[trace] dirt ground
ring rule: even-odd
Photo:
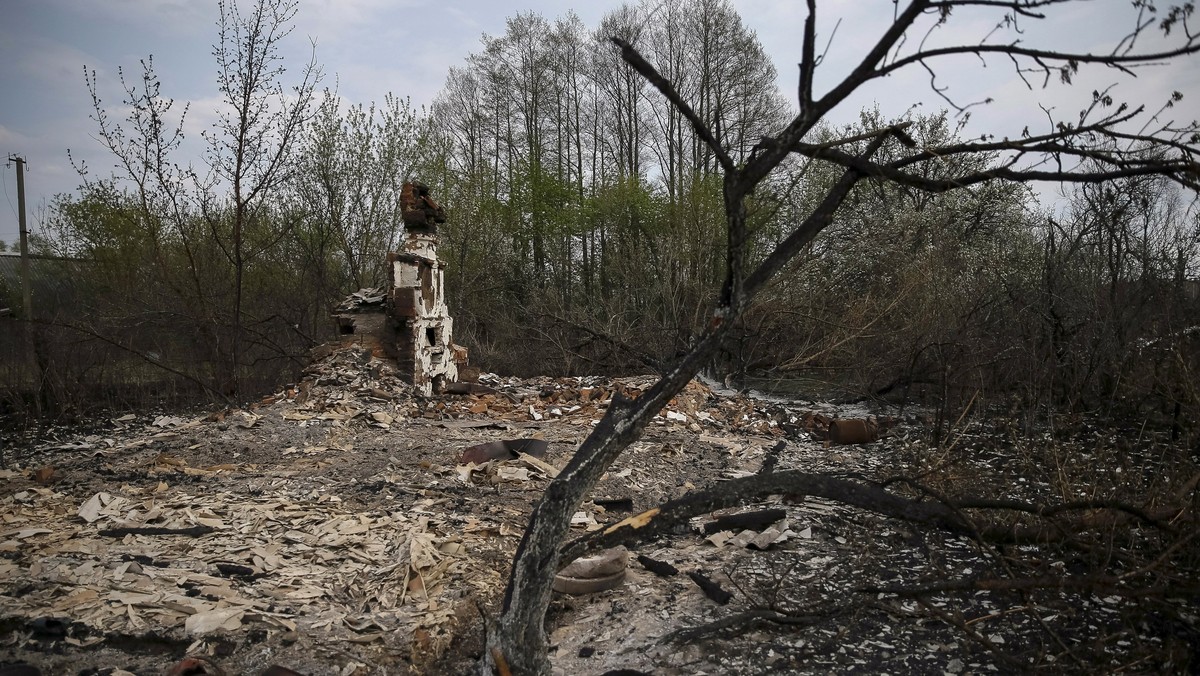
[[[8,443],[0,476],[0,666],[0,676],[38,672],[12,670],[21,662],[51,674],[261,674],[274,665],[304,674],[464,673],[481,650],[484,619],[494,613],[530,506],[599,419],[614,391],[635,397],[651,378],[513,379],[485,376],[475,394],[416,397],[372,351],[349,341],[311,366],[303,380],[246,409],[113,417],[87,430],[67,428]],[[1170,530],[1133,526],[1109,537],[1107,555],[1087,543],[994,545],[827,500],[779,495],[741,510],[782,509],[771,542],[700,530],[712,515],[630,552],[674,565],[680,574],[660,577],[632,558],[623,585],[594,595],[557,595],[548,620],[553,667],[561,674],[648,673],[673,674],[841,673],[1184,672],[1200,669],[1200,611],[1197,606],[1195,487],[1180,483],[1198,471],[1186,452],[1143,431],[1137,439],[1080,422],[1066,441],[1026,440],[1000,420],[961,426],[951,442],[929,446],[922,411],[838,406],[721,391],[695,381],[665,410],[643,439],[621,456],[574,518],[579,534],[598,529],[697,489],[758,472],[768,450],[785,441],[777,466],[875,483],[897,475],[919,477],[932,491],[1047,503],[1078,489],[1077,499],[1162,495],[1191,505]],[[887,423],[888,434],[873,443],[831,446],[821,439],[829,419],[871,417]],[[466,464],[464,450],[490,441],[544,439],[544,455]],[[1109,577],[1112,585],[978,585],[977,580],[1050,579]],[[714,602],[687,573],[700,573],[731,594],[725,603]],[[868,591],[902,586],[912,592]]]

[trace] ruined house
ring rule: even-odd
[[[411,181],[403,186],[401,204],[406,233],[400,251],[388,254],[389,276],[386,303],[386,313],[398,368],[402,376],[427,395],[442,392],[448,384],[459,380],[459,366],[466,366],[467,350],[452,343],[453,322],[445,301],[444,264],[437,257],[437,224],[445,222],[444,210],[431,198],[427,186]]]
[[[444,210],[429,196],[428,188],[420,183],[410,182],[403,185],[401,204],[406,233],[399,251],[388,253],[388,286],[383,289],[362,289],[347,298],[334,314],[341,334],[356,334],[395,360],[400,377],[410,383],[426,396],[441,393],[462,377],[467,365],[467,349],[452,342],[453,321],[445,300],[444,285],[444,263],[437,258],[437,224],[445,222]]]

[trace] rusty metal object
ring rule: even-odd
[[[573,561],[562,569],[559,574],[575,577],[590,578],[607,576],[625,569],[628,561],[628,551],[621,547],[614,547],[602,551],[592,556],[579,558]]]
[[[617,587],[624,581],[628,563],[629,553],[622,546],[604,550],[592,556],[579,558],[564,567],[555,577],[552,586],[555,591],[575,595],[599,592]]]
[[[552,584],[553,591],[574,595],[580,595],[594,593],[615,588],[623,584],[627,571],[623,569],[615,573],[603,577],[591,578],[580,578],[563,575],[556,575]]]
[[[465,449],[458,462],[465,465],[469,463],[482,464],[491,460],[501,460],[516,459],[521,452],[537,458],[544,455],[549,445],[545,440],[530,438],[510,440],[499,440],[475,445]]]
[[[227,673],[216,664],[205,657],[195,656],[187,656],[177,663],[167,672],[167,676],[223,676]]]
[[[876,441],[879,437],[879,425],[872,420],[864,419],[834,419],[829,424],[829,440],[836,444],[862,444]]]

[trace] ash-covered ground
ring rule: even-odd
[[[44,674],[262,673],[273,665],[304,674],[463,673],[481,650],[485,617],[494,614],[530,507],[602,415],[614,392],[635,397],[652,378],[508,379],[485,375],[473,394],[416,397],[372,351],[349,342],[311,366],[303,380],[245,409],[111,417],[87,429],[52,429],[7,443],[0,488],[0,665],[28,664]],[[716,389],[695,381],[663,411],[644,437],[619,458],[573,519],[580,535],[718,482],[755,474],[780,441],[776,471],[797,469],[879,486],[913,500],[949,501],[979,523],[1011,522],[1015,532],[1048,525],[1040,541],[1006,544],[805,495],[775,495],[730,511],[782,509],[769,543],[752,533],[701,531],[718,514],[699,515],[691,528],[635,546],[623,585],[583,596],[557,595],[547,623],[554,669],[563,674],[598,674],[623,669],[655,674],[1133,672],[1183,673],[1200,668],[1196,464],[1184,448],[1152,433],[1076,420],[1032,435],[1001,415],[965,417],[935,446],[920,412],[787,401]],[[542,455],[465,464],[464,450],[490,441],[545,440]],[[829,445],[828,420],[870,417],[887,432],[869,444]],[[636,562],[636,554],[672,564],[680,573],[662,578]],[[718,604],[687,573],[702,574],[732,596]],[[1079,508],[1035,515],[1015,507],[1070,503]],[[1136,513],[1104,508],[1104,501],[1137,507]],[[967,506],[962,495],[991,501]]]

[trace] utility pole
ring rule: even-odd
[[[36,415],[40,418],[43,414],[42,389],[43,369],[39,360],[34,337],[29,258],[28,235],[26,216],[24,181],[25,158],[14,154],[9,156],[9,161],[16,163],[17,171],[18,209],[23,305],[23,320],[26,351],[33,363],[33,398]]]
[[[24,170],[26,159],[15,154],[8,157],[9,161],[16,163],[18,207],[23,305],[23,319],[27,322],[32,322],[32,304],[30,282],[28,240],[24,185]]]

